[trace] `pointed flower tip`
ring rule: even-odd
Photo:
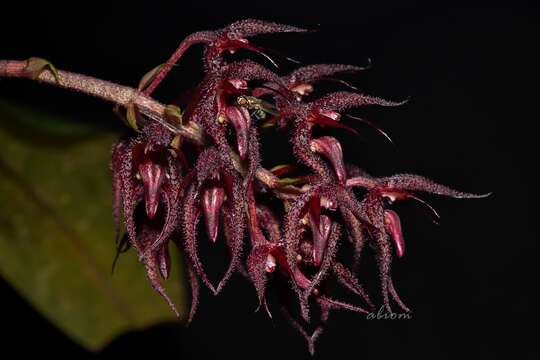
[[[259,299],[259,304],[255,310],[256,313],[260,311],[261,307],[264,307],[265,311],[267,315],[270,319],[273,319],[272,313],[270,311],[267,303],[265,299]]]
[[[381,179],[380,184],[391,192],[396,190],[396,193],[401,193],[411,191],[423,192],[443,196],[461,199],[462,198],[484,198],[489,196],[493,193],[481,194],[475,194],[462,192],[436,182],[422,176],[411,174],[398,174],[390,177]]]
[[[412,98],[413,97],[409,96],[403,100],[399,101],[391,102],[395,105],[392,106],[399,106],[404,105],[410,102],[411,102]]]
[[[371,58],[369,56],[366,60],[367,64],[362,67],[360,67],[364,70],[368,70],[372,68],[373,66],[373,62]]]
[[[213,295],[216,296],[220,294],[220,293],[223,289],[227,281],[228,280],[222,279],[218,285],[213,291]]]
[[[237,37],[250,37],[262,34],[282,33],[293,32],[297,32],[301,33],[310,31],[310,30],[290,25],[254,19],[245,19],[233,23],[224,28],[225,31]]]
[[[463,195],[455,197],[457,198],[472,199],[476,199],[487,198],[494,194],[492,193],[494,192],[487,192],[489,193],[480,194],[464,193]]]

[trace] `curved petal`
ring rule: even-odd
[[[265,293],[267,278],[267,273],[273,271],[275,267],[275,259],[273,263],[273,267],[268,267],[269,263],[269,257],[273,258],[270,252],[270,247],[267,245],[259,245],[254,247],[253,247],[247,259],[247,269],[251,280],[256,289],[260,306],[264,306],[266,309],[269,317],[272,317],[266,305]]]
[[[325,110],[343,111],[352,108],[369,105],[390,106],[396,106],[403,105],[406,101],[395,102],[382,99],[377,97],[373,97],[368,95],[350,92],[340,91],[342,92],[337,92],[331,93],[316,101],[311,105],[315,108]]]
[[[188,189],[184,197],[184,201],[182,215],[182,227],[184,239],[184,249],[190,260],[196,273],[207,287],[216,295],[216,290],[209,280],[203,268],[198,256],[197,247],[197,225],[200,218],[200,212],[198,209],[198,198],[196,189],[194,185],[191,185]]]
[[[352,272],[348,269],[342,264],[338,262],[334,264],[332,269],[339,283],[349,290],[355,294],[360,296],[367,303],[372,311],[375,307],[369,296]]]
[[[227,33],[232,38],[244,38],[262,34],[264,34],[294,32],[308,32],[309,30],[300,28],[293,26],[260,20],[254,19],[246,19],[234,22],[224,28],[220,31]]]
[[[288,84],[298,84],[305,83],[310,84],[324,77],[345,73],[356,73],[367,69],[367,67],[361,67],[352,65],[336,64],[317,64],[313,65],[308,65],[295,70],[285,77]]]
[[[400,221],[398,214],[394,211],[390,210],[384,210],[384,220],[388,233],[389,233],[394,245],[396,253],[398,257],[402,257],[405,252],[405,244]]]
[[[309,306],[308,302],[309,296],[311,296],[314,290],[328,274],[335,257],[337,251],[338,243],[341,234],[340,225],[334,222],[329,230],[330,234],[327,245],[324,259],[318,271],[310,282],[308,287],[304,290],[300,299],[301,309],[302,315],[305,320],[309,322]]]
[[[226,216],[225,219],[228,219],[229,227],[233,229],[231,243],[229,244],[231,255],[231,259],[229,267],[217,287],[216,294],[221,291],[237,268],[242,254],[245,228],[245,210],[244,205],[246,201],[242,181],[236,174],[228,174],[232,179],[232,190],[228,197],[230,199],[229,204],[229,212],[230,216]]]
[[[398,174],[393,176],[380,179],[382,186],[387,189],[393,189],[425,192],[445,196],[456,198],[483,198],[488,196],[492,193],[482,194],[475,194],[462,192],[441,184],[435,182],[425,177],[411,174]]]
[[[188,49],[193,45],[201,43],[207,44],[215,40],[216,36],[214,32],[208,31],[201,31],[190,35],[183,40],[175,51],[160,70],[154,77],[152,81],[144,90],[144,95],[150,95],[157,87],[166,76],[171,69],[174,64],[176,64],[181,57],[185,52]]]

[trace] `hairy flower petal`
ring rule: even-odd
[[[256,289],[260,306],[264,306],[269,316],[272,317],[267,307],[265,297],[265,292],[267,279],[268,265],[268,259],[270,255],[270,245],[260,245],[253,247],[247,259],[247,267],[248,273]],[[275,268],[275,263],[273,265]]]
[[[230,24],[221,31],[228,33],[231,38],[242,38],[251,37],[257,35],[274,33],[297,32],[307,32],[308,30],[288,25],[254,19],[245,19]]]
[[[188,189],[184,197],[183,210],[182,212],[183,216],[183,222],[182,227],[184,239],[184,248],[193,266],[194,271],[201,279],[206,286],[215,294],[216,290],[209,280],[203,268],[198,256],[197,245],[197,225],[200,218],[200,212],[197,203],[198,198],[195,186],[191,185]]]
[[[315,342],[320,336],[323,332],[323,326],[318,326],[310,336],[306,331],[290,314],[285,308],[282,308],[282,313],[285,318],[293,328],[299,332],[304,338],[307,342],[308,348],[309,353],[313,356],[315,352]]]
[[[190,285],[191,291],[191,303],[190,310],[187,322],[188,326],[192,321],[197,311],[199,300],[199,290],[200,292],[199,282],[198,278],[190,259],[188,257],[186,260],[186,266],[188,273],[188,277]]]
[[[125,155],[125,149],[127,145],[126,141],[118,141],[113,147],[111,159],[112,185],[112,201],[113,219],[115,234],[115,241],[118,251],[120,243],[121,223],[123,204],[123,186],[122,171],[121,171],[123,159]]]
[[[310,65],[298,68],[285,77],[288,84],[311,84],[319,80],[324,77],[345,73],[354,73],[362,71],[366,69],[366,67],[361,67],[352,65],[334,64],[317,64],[313,65]]]
[[[367,293],[356,277],[353,274],[353,273],[342,264],[337,261],[333,266],[332,270],[337,279],[339,283],[352,292],[357,295],[358,295],[368,304],[369,308],[373,310],[375,306]]]
[[[352,108],[369,105],[390,106],[398,106],[402,105],[407,101],[394,102],[363,94],[342,91],[331,93],[314,102],[312,107],[322,110],[332,110],[340,112]]]
[[[339,224],[333,223],[329,232],[330,233],[324,259],[318,271],[311,280],[308,287],[304,290],[300,299],[301,309],[302,315],[305,320],[309,322],[309,308],[308,299],[316,288],[323,280],[327,276],[335,257],[341,232]],[[321,225],[323,222],[321,218]]]
[[[231,242],[229,245],[231,253],[231,260],[228,269],[219,283],[215,293],[219,293],[227,283],[233,273],[238,267],[242,253],[245,228],[245,210],[244,205],[246,201],[242,180],[234,174],[229,175],[232,179],[232,188],[228,194],[229,203],[228,207],[230,216],[226,217],[233,232]]]
[[[410,174],[400,174],[389,177],[380,179],[383,188],[388,191],[393,189],[411,191],[419,191],[456,198],[483,198],[488,196],[492,193],[482,194],[475,194],[458,191],[444,185],[442,185],[422,176]]]

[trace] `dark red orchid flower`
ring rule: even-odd
[[[438,217],[437,212],[426,202],[415,195],[416,191],[457,198],[479,198],[488,196],[490,194],[479,195],[461,192],[440,184],[421,176],[408,174],[400,174],[383,178],[374,178],[364,173],[363,175],[348,179],[345,185],[353,187],[357,186],[369,190],[362,203],[362,209],[373,226],[369,231],[378,249],[378,253],[384,303],[389,309],[389,293],[402,309],[409,310],[399,298],[390,277],[390,267],[391,257],[390,248],[393,247],[397,256],[402,257],[405,252],[405,243],[398,214],[394,211],[386,208],[386,204],[391,204],[396,201],[411,199],[415,200],[426,206]]]
[[[323,80],[340,83],[353,90],[357,90],[355,87],[342,80],[335,78],[335,75],[359,72],[368,69],[368,67],[361,67],[352,65],[334,64],[315,64],[301,67],[293,71],[289,74],[283,77],[283,80],[286,84],[288,89],[295,94],[297,101],[301,101],[303,97],[307,96],[313,92],[315,83]],[[254,96],[261,96],[269,94],[279,95],[279,93],[273,84],[269,83],[262,87],[254,89]]]
[[[186,180],[182,175],[182,164],[180,150],[171,146],[173,138],[172,134],[160,125],[150,123],[142,129],[141,134],[134,138],[122,140],[113,147],[112,160],[111,164],[113,183],[113,210],[116,232],[117,244],[120,240],[120,220],[123,216],[127,237],[129,245],[136,249],[154,288],[164,297],[171,306],[176,311],[171,301],[166,294],[159,280],[159,273],[164,278],[168,277],[170,270],[170,261],[168,253],[168,240],[175,229],[179,220],[179,202]],[[142,206],[144,210],[144,215],[140,221],[136,221],[135,213],[138,206]],[[161,219],[155,218],[161,213]]]
[[[218,294],[237,271],[253,284],[259,305],[270,317],[276,307],[306,340],[310,353],[333,311],[348,311],[364,314],[374,310],[376,301],[367,294],[358,270],[367,243],[375,252],[382,304],[390,311],[390,299],[404,311],[410,311],[397,294],[391,276],[392,254],[403,257],[406,250],[400,217],[390,207],[393,202],[410,199],[417,201],[434,211],[417,193],[426,193],[459,198],[474,198],[483,196],[460,192],[417,175],[403,174],[379,178],[372,177],[358,166],[345,163],[346,146],[336,137],[318,133],[329,127],[341,128],[357,134],[356,130],[340,121],[349,109],[373,105],[391,107],[404,104],[366,95],[355,90],[335,92],[316,98],[312,92],[314,84],[341,74],[362,71],[363,67],[325,64],[305,66],[286,75],[277,74],[257,63],[247,60],[225,63],[222,53],[245,49],[263,54],[263,50],[251,44],[247,39],[258,34],[306,31],[296,27],[255,20],[242,20],[217,31],[204,31],[188,36],[164,66],[160,68],[141,87],[148,96],[188,48],[197,43],[204,44],[205,76],[188,100],[180,122],[155,122],[147,118],[140,132],[120,141],[114,146],[112,156],[113,208],[119,253],[130,246],[136,250],[154,289],[177,311],[161,284],[171,271],[169,248],[171,242],[182,250],[192,293],[192,306],[186,321],[191,322],[198,308],[201,281],[213,294]],[[198,227],[204,228],[209,242],[224,241],[228,250],[229,266],[216,286],[209,280],[199,248]],[[277,125],[290,142],[292,155],[289,163],[266,170],[263,165],[258,143],[266,141],[266,125]],[[177,126],[195,125],[202,132],[199,141],[178,135]],[[351,299],[340,299],[335,294],[333,284],[338,284],[350,293]],[[296,300],[304,325],[294,318],[290,302]],[[354,186],[366,190],[363,198],[355,195]],[[122,218],[126,233],[126,237],[120,237]],[[313,100],[304,102],[308,93]]]
[[[205,50],[204,55],[205,65],[208,69],[215,69],[221,67],[223,63],[221,56],[225,51],[234,52],[239,49],[246,49],[261,54],[271,62],[275,64],[273,60],[260,48],[253,45],[247,39],[257,35],[274,33],[297,32],[306,32],[307,30],[292,26],[252,19],[246,19],[231,24],[217,31],[202,31],[190,35],[183,40],[176,50],[164,65],[159,70],[149,85],[144,90],[145,94],[149,95],[156,89],[159,84],[166,76],[172,67],[191,46],[198,44],[205,44]]]

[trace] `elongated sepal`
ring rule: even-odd
[[[199,300],[200,287],[199,280],[197,277],[196,270],[194,270],[193,266],[188,257],[186,260],[187,264],[186,265],[191,291],[191,303],[189,315],[187,320],[187,324],[190,325],[197,311]]]
[[[369,296],[354,274],[342,264],[337,261],[333,266],[332,270],[338,281],[342,285],[349,290],[355,294],[360,296],[368,305],[371,310],[375,310],[375,307]]]
[[[314,106],[322,110],[326,110],[343,111],[348,109],[370,105],[376,105],[390,107],[399,106],[404,104],[408,101],[391,101],[363,94],[343,91],[331,93],[314,102]]]
[[[262,34],[282,33],[291,32],[308,32],[309,30],[288,25],[256,19],[244,19],[230,24],[221,31],[227,33],[229,37],[237,39],[249,37]]]
[[[270,247],[267,245],[261,245],[253,247],[247,259],[247,268],[249,276],[255,287],[257,292],[259,303],[259,307],[264,306],[268,310],[267,305],[266,307],[265,293],[267,278],[267,273],[274,271],[276,265],[275,260],[270,253]],[[268,311],[268,313],[271,318],[271,314]]]
[[[411,174],[398,174],[390,177],[380,179],[382,187],[391,191],[392,189],[410,191],[416,191],[429,193],[456,198],[484,198],[490,196],[492,193],[482,194],[475,194],[462,192],[441,184],[435,182],[425,177]]]
[[[315,64],[298,68],[289,74],[286,79],[289,84],[294,84],[297,86],[302,84],[305,85],[314,83],[324,77],[331,76],[338,74],[359,72],[367,69],[367,67],[361,67],[352,65],[334,64]]]
[[[146,270],[147,276],[149,279],[152,287],[155,291],[161,295],[178,318],[180,317],[180,314],[171,298],[170,298],[160,280],[158,272],[158,267],[154,259],[146,258],[144,265]]]
[[[340,301],[324,296],[317,297],[317,301],[321,307],[326,310],[346,310],[359,313],[367,314],[369,311],[361,307],[357,306],[344,302]]]

